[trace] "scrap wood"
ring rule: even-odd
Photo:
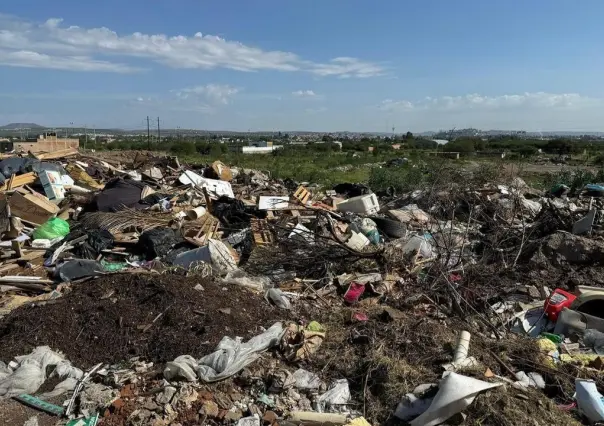
[[[172,213],[162,213],[147,211],[140,211],[129,208],[125,208],[116,213],[106,212],[96,212],[88,213],[82,216],[81,223],[88,228],[94,228],[105,229],[113,233],[132,227],[142,229],[143,231],[161,227],[169,227],[173,220]]]
[[[12,190],[14,181],[16,175],[17,174],[13,173],[10,178],[7,185],[7,190]]]
[[[78,148],[68,148],[66,149],[51,152],[39,153],[33,153],[32,151],[28,151],[29,156],[39,160],[46,160],[63,158],[76,155],[78,154]]]
[[[5,282],[0,280],[0,288],[3,291],[8,291],[16,289],[26,291],[39,292],[43,292],[41,293],[47,292],[51,290],[51,288],[47,286],[42,284],[22,282],[15,282],[9,281]],[[52,283],[52,281],[48,280],[44,280],[44,282]],[[2,283],[9,284],[7,285],[2,285]]]
[[[299,186],[295,192],[294,193],[293,197],[299,201],[304,205],[306,205],[306,204],[311,197],[311,195],[310,191],[303,186]]]
[[[266,220],[253,218],[251,221],[251,228],[255,244],[260,245],[273,244],[275,241],[274,236]]]
[[[201,247],[208,243],[209,239],[213,238],[218,231],[219,225],[219,220],[211,214],[207,213],[200,218],[194,221],[184,222],[182,229],[183,233],[182,234],[185,239],[196,246]],[[196,235],[191,236],[192,232]]]
[[[37,180],[37,176],[35,172],[29,172],[12,178],[0,188],[0,190],[5,191],[12,188],[19,187],[33,183]],[[10,183],[10,188],[8,187]]]

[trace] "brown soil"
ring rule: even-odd
[[[86,368],[100,362],[115,363],[137,356],[156,362],[169,361],[180,355],[186,354],[199,357],[211,352],[225,335],[249,338],[261,332],[260,327],[267,327],[280,320],[288,319],[292,314],[269,305],[261,296],[235,286],[226,286],[209,280],[171,275],[131,274],[115,274],[77,285],[56,304],[34,307],[20,307],[0,321],[0,360],[9,361],[16,356],[28,353],[36,346],[49,345],[52,349],[62,351],[77,367]],[[196,284],[202,284],[204,291],[194,290]]]
[[[60,417],[53,416],[36,409],[27,406],[13,399],[0,400],[0,426],[21,426],[29,419],[37,416],[38,426],[52,426],[57,425]],[[62,399],[61,401],[50,401],[59,405],[62,403]]]

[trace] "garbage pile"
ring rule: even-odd
[[[594,182],[575,194],[561,184],[544,192],[533,189],[518,177],[485,184],[442,176],[441,184],[398,195],[391,190],[377,194],[365,185],[345,182],[328,189],[307,183],[272,179],[268,173],[228,166],[219,161],[198,168],[181,164],[176,157],[160,157],[145,153],[119,159],[71,151],[0,160],[0,235],[0,420],[8,424],[128,425],[209,424],[264,425],[472,424],[493,425],[575,424],[604,421],[604,404],[598,389],[604,390],[604,268],[604,188]]]

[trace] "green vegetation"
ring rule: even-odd
[[[600,183],[604,183],[604,169],[600,169],[596,171],[581,169],[573,171],[569,170],[563,170],[558,173],[552,174],[548,174],[543,177],[543,187],[546,189],[550,189],[557,184],[563,184],[569,186],[572,192],[582,188],[587,184]]]

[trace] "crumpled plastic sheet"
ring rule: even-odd
[[[242,286],[260,292],[264,291],[272,286],[271,280],[267,277],[253,276],[249,275],[248,273],[241,269],[235,269],[235,270],[228,272],[222,281],[223,283],[228,284],[233,284]]]
[[[452,416],[466,409],[474,400],[479,393],[495,387],[501,386],[503,383],[491,383],[450,372],[447,376],[442,379],[439,385],[439,389],[427,410],[418,417],[408,423],[412,426],[435,426],[443,423]]]
[[[4,364],[0,365],[0,397],[10,398],[23,393],[31,394],[37,391],[47,378],[46,373],[47,367],[53,365],[58,366],[52,372],[62,379],[69,378],[76,379],[82,377],[83,373],[81,370],[74,367],[59,354],[53,351],[47,346],[35,347],[31,354],[16,357],[15,360],[17,364],[16,368],[12,369]],[[61,383],[56,387],[60,388]],[[66,382],[63,386],[67,386]]]
[[[317,412],[323,412],[327,411],[334,412],[345,412],[349,411],[346,406],[351,397],[348,382],[346,379],[341,379],[336,381],[328,391],[318,397],[317,402]]]
[[[236,426],[260,426],[261,424],[260,418],[258,414],[254,414],[253,416],[241,418],[237,423]]]
[[[317,389],[321,386],[322,382],[320,378],[317,374],[311,372],[303,369],[298,369],[290,376],[285,380],[284,387],[288,387],[293,386],[299,389]]]
[[[185,355],[178,357],[172,362],[168,363],[164,371],[164,377],[168,380],[183,378],[190,381],[194,381],[194,374],[204,382],[216,382],[227,378],[235,374],[259,358],[261,352],[279,344],[284,332],[283,323],[277,322],[263,333],[252,338],[243,344],[240,337],[233,339],[226,335],[219,343],[216,351],[196,361],[191,356]]]
[[[276,306],[282,309],[291,309],[291,304],[289,300],[283,293],[280,289],[275,288],[271,288],[265,293],[265,298],[267,301],[271,300]]]
[[[515,384],[519,385],[523,388],[533,387],[541,389],[545,389],[545,382],[543,377],[541,374],[534,372],[529,372],[528,374],[523,371],[519,371],[516,374],[517,383],[516,381]]]

